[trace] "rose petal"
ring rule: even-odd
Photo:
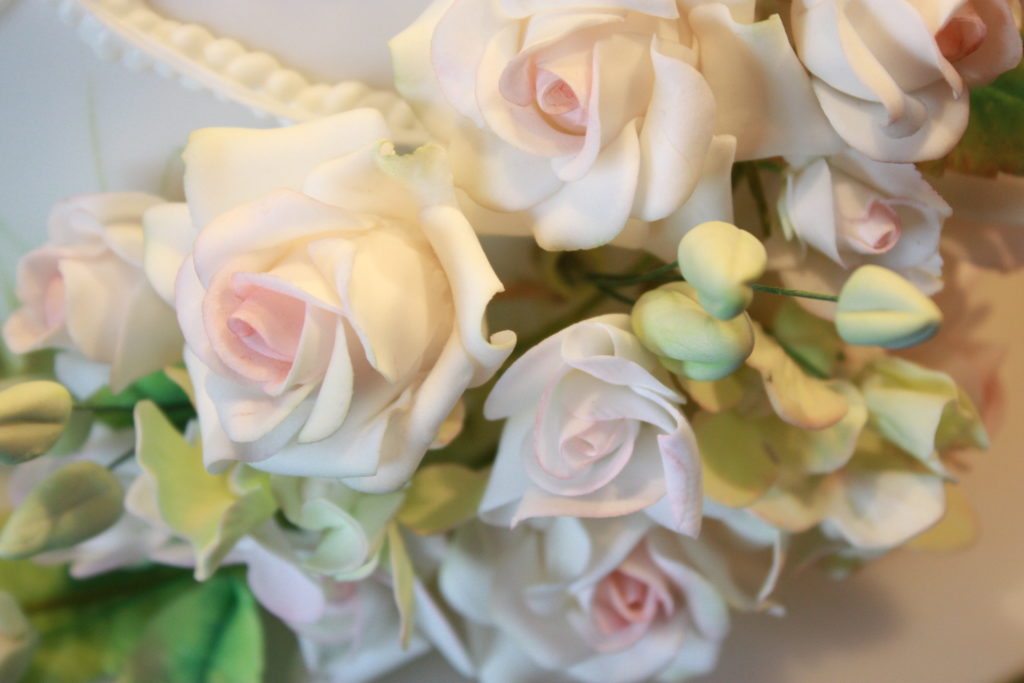
[[[309,170],[323,162],[344,155],[389,136],[387,126],[380,112],[370,109],[359,109],[317,120],[300,126],[263,130],[223,128],[206,128],[193,133],[183,154],[186,166],[185,190],[194,224],[201,230],[213,219],[228,210],[251,201],[279,188],[301,189]]]
[[[592,248],[608,243],[622,230],[629,216],[634,201],[640,165],[639,139],[637,132],[637,121],[629,122],[615,141],[603,149],[589,173],[580,180],[566,184],[553,196],[535,208],[536,221],[533,232],[541,247],[548,250],[563,250]]]

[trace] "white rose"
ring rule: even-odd
[[[480,679],[486,683],[516,680],[581,681],[608,683],[655,680],[677,681],[712,670],[729,623],[727,606],[715,588],[690,565],[681,537],[638,516],[608,520],[554,519],[543,525],[524,524],[511,533],[471,526],[461,530],[441,569],[440,586],[449,603],[471,622],[470,628],[482,632],[492,627],[491,638],[477,638]]]
[[[516,523],[526,518],[550,516],[597,517],[620,516],[647,509],[666,498],[676,529],[693,537],[699,532],[702,500],[701,468],[695,435],[680,408],[685,399],[668,385],[670,376],[632,332],[629,315],[611,314],[579,322],[538,344],[509,368],[495,386],[484,408],[488,419],[507,418],[493,472],[481,504],[483,519],[498,524]]]
[[[437,147],[423,147],[414,155],[399,158],[382,142],[389,133],[379,112],[358,110],[301,125],[277,130],[208,129],[194,134],[185,153],[188,211],[165,212],[146,223],[155,257],[149,265],[164,290],[175,259],[171,256],[195,224],[200,233],[176,280],[175,304],[187,344],[186,360],[195,387],[206,465],[217,470],[238,459],[275,474],[340,478],[350,487],[369,492],[393,491],[407,481],[465,389],[486,381],[507,356],[515,339],[511,332],[485,338],[485,305],[501,288],[469,223],[456,207],[443,152]]]
[[[947,153],[960,138],[967,123],[969,102],[964,89],[984,84],[1021,61],[1020,0],[886,0],[882,2],[862,2],[858,0],[795,0],[792,11],[794,43],[803,62],[814,76],[813,85],[823,109],[841,137],[856,149],[879,161],[910,162],[937,158]]]
[[[74,197],[56,205],[49,218],[49,241],[20,259],[17,274],[17,297],[23,305],[10,316],[3,328],[4,341],[15,354],[46,348],[69,350],[57,363],[63,379],[80,395],[90,394],[108,381],[115,393],[125,388],[135,380],[181,360],[182,340],[172,311],[153,291],[142,268],[143,252],[142,214],[150,207],[163,203],[162,198],[142,193],[109,193]]]
[[[879,265],[898,272],[929,295],[940,288],[942,259],[938,252],[941,229],[952,210],[912,165],[875,162],[850,149],[842,154],[795,164],[787,177],[785,192],[780,204],[787,235],[814,250],[808,259],[782,271],[787,284],[799,288],[837,292],[850,271],[867,264]]]
[[[833,138],[778,17],[754,25],[754,0],[728,2],[657,0],[572,0],[550,3],[515,0],[437,0],[414,25],[391,41],[397,87],[422,117],[428,129],[450,146],[456,183],[477,204],[500,213],[479,226],[491,232],[531,231],[544,249],[586,249],[611,242],[624,230],[644,232],[635,223],[666,219],[685,203],[699,183],[714,135],[736,136],[740,158],[779,155],[831,143]]]

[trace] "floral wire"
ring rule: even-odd
[[[616,291],[613,287],[606,284],[597,283],[596,286],[598,290],[606,296],[622,303],[632,306],[636,304],[636,299],[624,295]]]
[[[678,269],[678,262],[673,262],[654,270],[640,275],[632,274],[614,274],[588,273],[587,276],[600,291],[617,300],[627,303],[635,303],[635,301],[614,292],[614,288],[626,287],[658,280],[679,281],[686,281],[680,277],[668,277],[669,273]],[[757,291],[774,294],[834,302],[839,301],[836,295],[756,284],[750,284],[751,288]]]
[[[125,462],[132,458],[135,454],[135,450],[134,448],[127,451],[118,457],[106,466],[106,469],[112,471]]]
[[[593,281],[606,281],[614,286],[627,286],[633,284],[638,284],[664,278],[665,276],[669,275],[678,270],[678,262],[674,261],[670,263],[643,274],[638,275],[634,274],[587,273],[587,278]]]
[[[834,302],[838,302],[838,296],[830,294],[776,287],[766,285],[752,284],[749,286],[757,291],[774,294],[803,298]]]
[[[130,412],[134,411],[135,403],[128,405],[101,405],[86,403],[73,403],[74,410],[98,413],[117,413]],[[191,410],[193,407],[191,403],[173,403],[171,404],[158,404],[158,407],[164,412],[175,411],[187,409]]]

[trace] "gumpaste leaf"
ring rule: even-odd
[[[970,547],[977,540],[978,528],[977,517],[966,494],[961,486],[947,482],[945,487],[946,501],[945,513],[938,523],[922,534],[912,539],[907,545],[918,550],[941,551],[961,550]]]
[[[76,683],[80,681],[109,680],[123,668],[124,661],[153,617],[169,602],[196,585],[188,571],[165,567],[115,572],[86,580],[72,580],[65,568],[40,566],[29,561],[0,561],[0,589],[14,596],[37,636],[36,646],[24,679],[8,678],[0,671],[0,680],[22,680],[26,683]]]
[[[146,627],[117,680],[122,683],[134,681],[164,681],[168,683],[255,683],[262,679],[263,657],[263,636],[258,608],[243,581],[233,574],[216,576],[200,586],[182,595],[161,610]]]
[[[730,507],[745,507],[756,501],[773,485],[778,476],[778,464],[767,451],[761,432],[757,424],[731,413],[710,414],[701,412],[695,417],[692,424],[698,441],[703,468],[705,495],[717,502]]]
[[[454,464],[441,464],[423,468],[415,475],[404,502],[398,513],[398,521],[418,534],[431,535],[444,532],[454,528],[474,517],[486,487],[488,476],[488,471],[476,471]]]
[[[940,167],[969,174],[993,176],[1000,172],[1024,176],[1024,117],[1024,62],[989,85],[972,90],[970,94],[970,120],[966,131],[960,142],[945,159],[937,163]]]
[[[387,537],[387,543],[394,595],[401,621],[400,636],[403,647],[407,647],[411,639],[415,618],[415,595],[414,591],[415,577],[414,570],[398,525],[393,523],[388,526]]]
[[[209,474],[204,467],[200,444],[189,444],[152,402],[144,401],[136,405],[135,414],[138,462],[155,483],[157,506],[164,521],[173,531],[187,539],[192,544],[196,562],[196,579],[208,578],[240,538],[267,520],[276,509],[267,478],[262,475],[232,476],[233,470],[217,475]]]

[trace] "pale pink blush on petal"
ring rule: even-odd
[[[969,2],[960,9],[954,15],[947,23],[935,36],[936,42],[943,56],[950,62],[956,62],[976,52],[987,36],[988,32],[987,26],[971,3]]]
[[[902,222],[900,216],[889,204],[882,200],[876,200],[871,203],[863,216],[844,222],[843,231],[849,247],[855,251],[867,254],[879,254],[888,252],[896,246],[902,234]]]

